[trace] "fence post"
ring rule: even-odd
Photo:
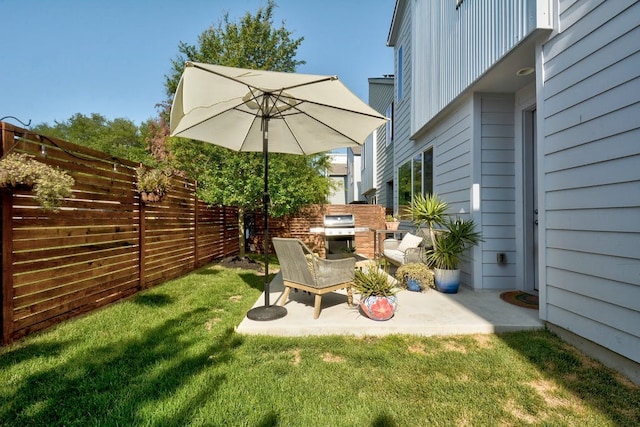
[[[2,213],[1,217],[2,224],[1,228],[2,250],[2,288],[0,296],[0,303],[2,306],[2,315],[0,322],[2,333],[1,339],[2,345],[6,345],[12,341],[14,325],[13,311],[14,307],[13,294],[13,226],[12,222],[13,214],[13,197],[11,193],[7,191],[2,191]],[[12,148],[14,139],[14,132],[9,130],[9,126],[5,123],[1,123],[0,140],[1,138],[0,151],[0,155],[3,155]]]
[[[198,206],[199,208],[199,203],[197,195],[197,186],[198,182],[196,180],[194,183],[193,195],[194,205],[194,268],[199,268],[198,245],[198,234],[199,214],[198,216],[199,211]]]
[[[146,267],[145,269],[146,261],[145,253],[146,231],[146,216],[145,205],[140,195],[138,200],[139,208],[139,246],[139,288],[144,289],[146,285]]]

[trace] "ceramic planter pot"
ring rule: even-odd
[[[421,292],[423,289],[420,283],[417,279],[408,278],[406,279],[407,289],[410,291],[417,292]]]
[[[373,320],[381,321],[390,319],[394,315],[397,305],[397,297],[394,295],[388,297],[372,296],[361,299],[360,303],[360,307],[366,316]]]
[[[437,288],[440,292],[445,293],[457,293],[459,288],[460,280],[460,270],[449,270],[434,268],[434,280]]]
[[[385,222],[385,226],[387,230],[398,230],[400,223],[401,222]]]

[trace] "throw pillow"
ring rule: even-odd
[[[407,233],[403,238],[399,245],[397,249],[402,252],[405,252],[407,249],[412,248],[417,248],[422,241],[423,240],[421,237],[414,235],[410,233]]]

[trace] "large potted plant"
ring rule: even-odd
[[[0,161],[0,188],[4,188],[10,191],[25,190],[30,190],[34,192],[35,198],[43,209],[57,212],[65,198],[73,198],[72,190],[75,180],[65,171],[38,161],[32,156],[24,153],[10,153]]]
[[[383,271],[374,266],[370,267],[366,267],[361,270],[356,270],[354,280],[353,289],[360,294],[360,307],[364,314],[371,319],[376,320],[388,320],[394,315],[397,304],[397,298],[395,295],[395,284],[391,278]]]
[[[425,263],[407,263],[397,268],[395,276],[399,283],[405,288],[411,291],[418,292],[434,287],[434,274]]]
[[[443,221],[444,230],[434,235],[434,245],[427,253],[426,259],[429,265],[434,266],[435,283],[438,290],[445,293],[457,293],[460,282],[460,272],[459,267],[460,263],[464,258],[465,251],[469,248],[478,244],[481,240],[481,233],[475,231],[475,222],[471,219],[465,220],[458,218],[454,219],[448,218]]]

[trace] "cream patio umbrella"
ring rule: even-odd
[[[373,130],[385,123],[387,119],[358,98],[343,85],[337,77],[245,69],[191,62],[187,62],[176,91],[171,111],[170,129],[172,135],[203,141],[238,151],[264,152],[264,193],[263,197],[265,260],[265,305],[248,311],[247,317],[254,320],[273,320],[287,315],[284,307],[270,305],[268,275],[268,207],[269,203],[268,182],[268,153],[272,152],[308,155],[338,148],[362,145]]]

